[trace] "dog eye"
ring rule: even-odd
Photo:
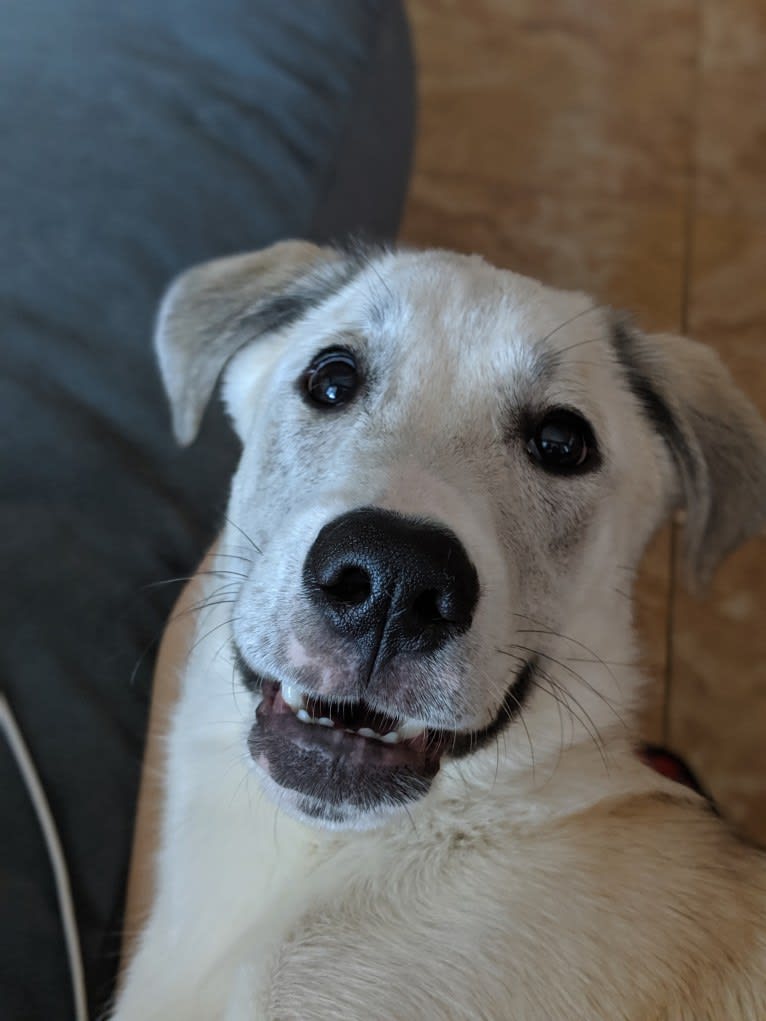
[[[339,407],[349,402],[356,394],[360,384],[358,368],[353,354],[346,349],[329,349],[316,357],[307,369],[304,379],[305,394],[312,403],[329,407]]]
[[[536,425],[527,442],[527,450],[531,457],[547,470],[561,474],[574,473],[589,466],[596,454],[596,447],[592,429],[585,419],[575,412],[564,409],[555,409],[548,412]]]

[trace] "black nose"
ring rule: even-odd
[[[375,508],[363,508],[340,516],[323,527],[309,551],[304,567],[304,584],[313,601],[336,631],[353,640],[368,659],[370,668],[400,653],[424,653],[434,651],[470,627],[479,592],[477,573],[456,535],[442,527]]]

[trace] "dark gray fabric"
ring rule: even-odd
[[[340,237],[351,229],[385,237],[395,232],[406,185],[412,130],[412,72],[406,28],[399,4],[390,0],[28,0],[4,6],[0,27],[0,228],[0,536],[0,678],[39,767],[70,863],[93,1010],[102,1007],[112,983],[154,648],[178,586],[145,587],[192,570],[219,522],[237,449],[219,411],[209,414],[200,442],[184,453],[174,448],[149,342],[154,309],[165,282],[181,268],[217,254],[258,247],[285,236]],[[0,747],[0,1019],[70,1018],[70,988],[52,878],[36,822],[6,747]]]

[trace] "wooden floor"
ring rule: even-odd
[[[573,0],[408,0],[419,66],[420,114],[415,172],[402,235],[407,242],[480,252],[496,263],[562,286],[586,289],[614,306],[635,310],[643,327],[687,332],[717,348],[741,385],[766,415],[766,3],[762,0],[645,0],[638,4]],[[683,593],[668,528],[649,553],[639,590],[640,624],[654,687],[647,703],[647,731],[654,737],[665,729],[671,745],[685,755],[733,821],[766,844],[766,540],[754,540],[723,568],[703,602]]]

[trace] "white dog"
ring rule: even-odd
[[[190,443],[221,371],[225,401],[243,446],[213,575],[200,578],[206,598],[170,728],[157,897],[116,1008],[118,1021],[429,1021],[682,1021],[766,1019],[766,857],[736,841],[702,797],[645,767],[635,753],[630,719],[641,687],[627,590],[649,537],[675,507],[686,507],[686,554],[691,577],[704,580],[724,555],[760,528],[766,518],[766,428],[712,352],[686,339],[643,335],[607,308],[467,257],[441,252],[341,251],[291,242],[192,269],[172,287],[161,309],[156,344],[179,440]]]

